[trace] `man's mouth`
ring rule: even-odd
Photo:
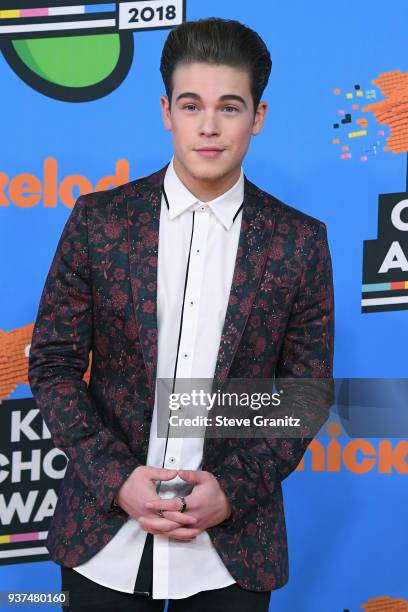
[[[202,156],[208,158],[213,158],[217,157],[222,153],[224,149],[221,149],[217,147],[201,147],[203,148],[196,149],[196,152],[200,154]]]

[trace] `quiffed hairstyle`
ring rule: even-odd
[[[188,21],[174,27],[170,32],[166,40],[162,51],[160,69],[170,106],[173,87],[172,78],[174,71],[178,64],[197,62],[204,62],[214,64],[222,64],[246,69],[249,73],[255,113],[264,90],[268,82],[272,65],[271,56],[265,44],[261,38],[255,31],[235,20],[211,17],[194,21]]]

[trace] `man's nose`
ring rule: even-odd
[[[202,113],[202,120],[200,126],[200,133],[207,136],[217,134],[219,133],[219,126],[214,112],[210,111]]]

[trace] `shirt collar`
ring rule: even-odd
[[[169,209],[169,219],[173,219],[188,209],[192,209],[201,204],[208,206],[228,231],[231,227],[235,218],[242,205],[244,197],[244,176],[242,166],[239,178],[236,182],[230,189],[214,199],[205,203],[201,202],[195,195],[191,193],[178,176],[174,168],[173,162],[174,156],[173,156],[167,168],[164,180],[164,190],[167,197],[167,201]]]

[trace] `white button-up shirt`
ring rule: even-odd
[[[175,172],[172,158],[165,174],[159,229],[157,304],[158,347],[157,378],[194,378],[213,379],[218,351],[229,297],[240,232],[244,186],[243,169],[237,182],[225,193],[206,203],[199,201],[186,187]],[[205,530],[192,541],[185,542],[158,535],[153,535],[153,599],[175,599],[188,597],[200,591],[225,587],[235,582],[213,546],[208,534]],[[141,528],[138,521],[130,517],[112,539],[90,559],[74,569],[88,578],[104,586],[132,594],[147,533]],[[201,470],[204,437],[167,437],[157,437],[157,383],[146,465],[174,469]],[[159,496],[165,498],[188,494],[192,487],[177,476],[173,481],[161,481]]]

